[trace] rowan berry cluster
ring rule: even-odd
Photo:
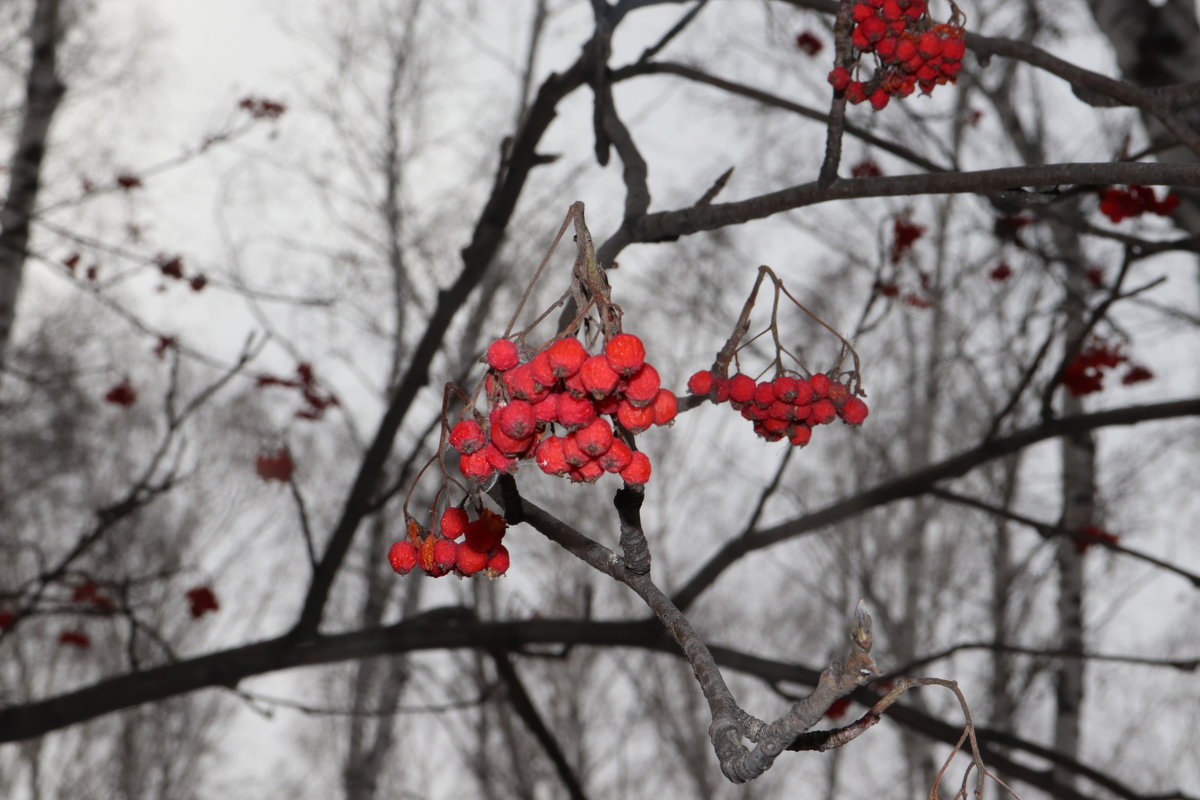
[[[934,24],[928,14],[928,0],[861,0],[852,7],[853,25],[851,41],[857,52],[852,68],[858,71],[862,53],[873,53],[876,57],[874,70],[867,80],[856,79],[850,68],[839,64],[829,73],[828,82],[854,105],[868,100],[874,110],[882,110],[893,96],[906,97],[919,88],[928,95],[937,85],[955,82],[966,50],[962,27],[954,23]]]
[[[1129,358],[1122,350],[1120,345],[1112,345],[1102,339],[1094,338],[1082,349],[1064,369],[1061,382],[1073,396],[1079,397],[1101,391],[1106,370],[1112,369],[1129,362]],[[1131,385],[1153,379],[1154,375],[1145,365],[1129,364],[1129,368],[1122,377],[1122,384]]]
[[[620,431],[635,435],[653,426],[670,424],[678,412],[676,395],[660,386],[659,373],[645,358],[645,347],[638,337],[621,332],[607,341],[602,353],[590,354],[576,337],[564,337],[551,343],[522,364],[517,344],[507,339],[496,340],[488,349],[486,359],[491,369],[486,383],[489,409],[486,419],[465,418],[450,430],[449,443],[461,454],[459,469],[466,478],[481,482],[498,472],[514,472],[520,460],[532,458],[544,473],[565,476],[573,482],[592,482],[606,472],[617,474],[629,485],[646,484],[652,468],[646,454],[634,451]]]
[[[793,446],[804,446],[810,442],[813,427],[830,423],[837,417],[851,425],[860,425],[868,415],[868,407],[862,399],[854,395],[848,386],[822,373],[813,374],[809,379],[783,374],[772,379],[757,382],[749,376],[741,373],[727,379],[715,375],[707,370],[700,370],[689,379],[688,388],[693,395],[706,395],[715,403],[729,402],[746,419],[751,421],[756,434],[769,442],[787,439]]]
[[[1169,192],[1161,201],[1156,198],[1152,188],[1141,185],[1131,185],[1125,188],[1115,186],[1106,188],[1101,194],[1100,211],[1114,223],[1118,223],[1128,218],[1134,218],[1148,212],[1163,216],[1169,216],[1179,204],[1179,196]]]
[[[408,538],[392,544],[387,558],[396,573],[405,575],[418,566],[430,577],[441,577],[452,572],[461,577],[469,577],[482,573],[492,578],[502,575],[508,570],[510,562],[509,554],[502,542],[507,527],[503,517],[485,508],[476,520],[470,520],[466,509],[454,506],[444,511],[436,530],[423,529],[413,518],[408,520]],[[455,541],[461,537],[465,537],[462,542]]]

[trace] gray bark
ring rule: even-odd
[[[15,312],[27,255],[31,221],[40,188],[43,163],[52,121],[66,89],[57,72],[57,52],[61,31],[60,0],[37,0],[29,30],[31,52],[26,81],[26,99],[11,166],[11,176],[7,194],[0,210],[0,369],[2,369],[15,318]]]

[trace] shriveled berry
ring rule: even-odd
[[[654,411],[653,406],[639,407],[633,405],[627,401],[622,401],[618,407],[617,420],[625,429],[634,434],[640,433],[646,430],[654,424]]]
[[[507,572],[510,566],[510,557],[506,548],[502,545],[497,547],[493,553],[489,557],[486,568],[486,573],[489,578],[499,577]]]
[[[500,545],[506,529],[504,518],[489,509],[484,509],[480,516],[480,518],[468,524],[466,532],[466,546],[479,551],[487,552]]]
[[[645,357],[645,348],[640,338],[631,334],[619,333],[607,342],[604,353],[610,367],[619,375],[630,376],[637,372],[642,367]]]
[[[498,339],[488,346],[486,357],[487,363],[494,369],[502,372],[516,366],[519,362],[519,352],[515,343],[507,339]]]
[[[850,391],[847,385],[839,381],[835,381],[830,384],[828,391],[828,397],[835,406],[839,408],[843,405],[850,396]]]
[[[400,575],[406,575],[416,566],[418,559],[418,550],[410,541],[397,541],[391,545],[388,555],[389,562],[393,570]]]
[[[609,449],[613,441],[613,433],[610,425],[605,419],[597,418],[574,434],[575,441],[580,450],[593,458],[601,455]]]
[[[632,460],[633,451],[619,438],[615,438],[608,450],[595,460],[605,472],[616,473],[626,468]]]
[[[456,568],[461,575],[468,577],[486,568],[489,558],[487,552],[481,552],[465,544],[458,546]]]
[[[678,411],[677,399],[674,393],[667,389],[660,387],[652,406],[654,413],[654,426],[660,426],[672,423],[676,416]]]
[[[553,475],[562,475],[569,471],[571,467],[566,460],[563,450],[563,437],[552,436],[541,440],[535,451],[535,459],[538,466],[543,472]]]
[[[578,374],[584,387],[593,396],[599,398],[610,394],[616,387],[620,376],[610,366],[605,356],[601,355],[596,355],[588,358],[581,367]]]
[[[468,514],[465,509],[457,507],[452,507],[445,510],[441,518],[440,525],[440,532],[445,538],[453,540],[458,538],[464,533],[469,520]]]
[[[480,425],[474,419],[464,419],[457,423],[451,430],[448,438],[451,446],[462,454],[468,454],[476,452],[486,444],[487,439]]]
[[[585,348],[576,337],[567,337],[554,342],[546,349],[547,359],[554,374],[559,378],[567,378],[577,373],[585,360],[589,357]]]
[[[697,395],[705,395],[709,394],[713,387],[715,381],[712,373],[708,370],[700,370],[692,375],[689,379],[687,385],[689,393]]]
[[[845,423],[853,425],[859,425],[864,421],[868,414],[868,408],[866,403],[856,396],[850,396],[845,402],[839,411],[839,415]]]
[[[653,403],[660,387],[660,378],[656,369],[650,363],[644,363],[638,371],[630,377],[624,393],[625,398],[630,403],[639,407],[647,406]]]
[[[632,454],[630,464],[620,471],[620,475],[626,484],[635,485],[645,484],[649,480],[651,473],[651,462],[644,452],[637,451]]]

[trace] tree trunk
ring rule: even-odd
[[[42,168],[50,127],[65,90],[57,72],[57,48],[60,37],[60,0],[37,0],[29,32],[31,54],[26,83],[26,96],[20,128],[11,166],[11,177],[6,198],[0,212],[0,369],[2,369],[15,318],[15,310],[27,254],[31,220],[40,188]]]

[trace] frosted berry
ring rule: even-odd
[[[464,533],[469,520],[468,515],[465,509],[456,507],[452,507],[445,510],[441,518],[440,525],[440,531],[443,536],[451,540],[459,538]]]
[[[584,362],[588,357],[587,351],[577,338],[569,337],[556,341],[547,348],[546,352],[548,362],[555,376],[559,378],[567,378],[577,373]]]
[[[557,393],[550,393],[542,400],[532,405],[536,422],[554,422],[558,417],[559,399],[565,395]]]
[[[591,423],[598,416],[595,407],[591,400],[583,397],[577,398],[570,395],[560,395],[558,403],[558,422],[570,429],[575,429],[584,427]]]
[[[601,398],[613,392],[617,385],[620,376],[610,366],[605,356],[601,355],[595,355],[587,359],[581,367],[578,374],[583,385],[590,394],[597,398]]]
[[[494,369],[502,372],[516,366],[519,362],[519,353],[515,343],[507,339],[500,339],[495,341],[488,347],[486,357],[487,363]]]
[[[617,473],[629,466],[632,460],[633,452],[624,441],[619,438],[615,438],[607,451],[598,457],[595,461],[604,471],[611,473]]]
[[[646,406],[653,403],[660,387],[660,378],[658,372],[651,364],[645,363],[637,372],[630,377],[624,394],[626,400],[633,405],[640,407]]]
[[[645,356],[645,348],[641,340],[635,335],[624,333],[619,333],[608,341],[605,347],[605,357],[612,370],[620,375],[631,376],[643,367]]]
[[[613,434],[610,424],[603,419],[597,418],[587,426],[577,431],[574,435],[575,441],[580,450],[593,458],[601,455],[609,449],[613,442]]]
[[[644,452],[633,452],[630,464],[620,471],[620,475],[624,482],[631,485],[639,485],[647,483],[651,474],[651,462]]]
[[[485,450],[481,450],[472,453],[463,455],[459,462],[460,471],[467,478],[478,481],[482,481],[488,478],[496,471],[489,461]]]
[[[464,455],[473,453],[481,449],[486,443],[486,438],[480,425],[472,419],[464,419],[457,423],[451,430],[449,437],[449,442],[452,447]]]
[[[555,436],[541,440],[535,451],[535,459],[538,466],[543,472],[553,475],[561,475],[567,473],[571,467],[566,460],[563,450],[563,438]]]
[[[654,423],[654,406],[638,407],[633,405],[627,401],[622,401],[618,407],[617,420],[625,429],[634,434],[640,433],[651,427]]]
[[[506,405],[498,407],[493,413],[493,425],[513,439],[526,439],[534,433],[536,422],[533,406],[527,401],[521,400],[514,400]]]
[[[391,545],[388,554],[388,560],[393,570],[400,575],[406,575],[416,566],[418,559],[418,549],[409,541],[397,541]]]

